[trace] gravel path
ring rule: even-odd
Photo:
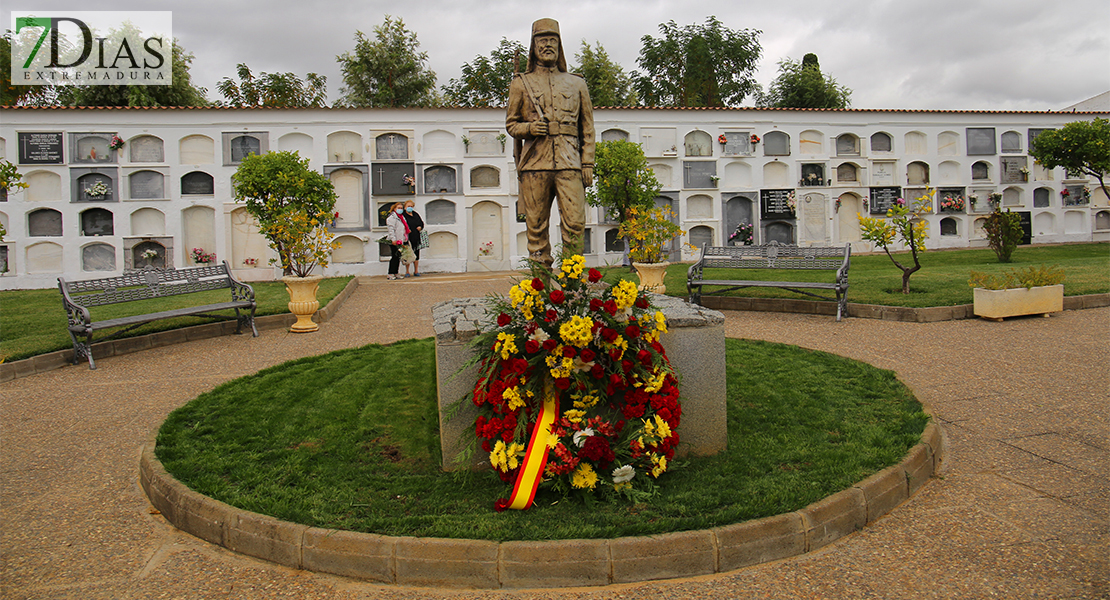
[[[229,335],[100,360],[96,372],[79,365],[0,384],[0,595],[5,598],[399,599],[404,598],[884,598],[1110,598],[1110,486],[1108,480],[1110,361],[1110,308],[1063,312],[1048,318],[1026,318],[997,323],[974,320],[921,324],[783,314],[727,311],[727,336],[770,340],[836,353],[894,370],[930,408],[946,430],[948,457],[941,476],[876,524],[809,555],[715,576],[598,588],[510,592],[476,592],[399,588],[294,570],[239,556],[174,529],[152,510],[137,482],[139,448],[171,410],[220,383],[291,359],[349,347],[431,335],[431,305],[445,299],[507,292],[512,282],[504,274],[433,275],[396,282],[367,278],[333,319],[310,335],[265,330],[259,338]]]

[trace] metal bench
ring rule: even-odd
[[[236,333],[241,332],[243,325],[249,325],[255,338],[259,335],[254,323],[256,306],[253,289],[232,276],[227,261],[219,265],[210,265],[181,269],[161,269],[149,267],[140,270],[125,272],[123,276],[80,281],[58,280],[63,302],[68,318],[68,329],[74,345],[74,365],[86,356],[91,370],[96,368],[91,348],[94,332],[117,327],[125,327],[104,339],[113,339],[148,322],[184,316],[198,316],[237,321]],[[175,296],[226,288],[231,290],[231,301],[162,311],[158,312],[93,321],[89,308],[157,298]],[[210,313],[234,309],[235,316]]]
[[[701,302],[704,286],[724,287],[703,293],[709,295],[751,287],[775,287],[826,300],[834,300],[829,296],[816,293],[810,290],[835,290],[838,322],[847,311],[846,293],[848,288],[848,273],[850,262],[850,244],[843,247],[804,247],[771,244],[767,245],[733,246],[707,246],[702,248],[699,258],[688,270],[688,286],[689,301],[696,304]],[[830,283],[774,281],[727,279],[704,279],[704,269],[763,269],[786,270],[836,270],[835,281]]]

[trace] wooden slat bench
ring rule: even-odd
[[[703,247],[698,260],[688,270],[688,293],[690,303],[700,303],[704,286],[723,287],[703,294],[708,295],[751,287],[772,287],[786,289],[802,294],[827,300],[834,300],[829,296],[815,293],[811,290],[835,290],[837,306],[837,322],[847,311],[846,293],[848,288],[848,273],[850,262],[850,244],[843,247],[804,247],[771,244],[767,245],[731,246],[724,247],[714,246]],[[797,282],[730,279],[703,279],[704,269],[836,270],[835,281],[829,283],[821,282]]]
[[[122,276],[80,281],[68,281],[63,278],[58,279],[64,306],[68,317],[68,329],[74,345],[74,365],[83,357],[87,358],[91,370],[96,368],[91,349],[94,332],[112,328],[124,327],[104,339],[113,339],[148,322],[184,316],[198,316],[237,321],[237,334],[246,325],[250,326],[254,336],[259,336],[254,323],[256,306],[253,289],[248,285],[237,280],[230,272],[227,261],[220,264],[181,269],[166,269],[148,268],[126,272]],[[94,321],[91,316],[89,308],[216,290],[231,289],[231,301]],[[210,313],[234,309],[234,316]]]

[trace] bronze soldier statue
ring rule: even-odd
[[[515,75],[510,86],[506,125],[507,132],[514,137],[521,206],[526,217],[529,256],[550,266],[553,262],[548,231],[553,199],[558,198],[563,247],[581,253],[585,220],[585,188],[592,184],[595,146],[592,106],[586,83],[580,76],[568,73],[557,20],[540,18],[533,25],[526,73]]]

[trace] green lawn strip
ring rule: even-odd
[[[1057,265],[1065,270],[1064,290],[1067,296],[1110,292],[1110,243],[1091,243],[1030,247],[1021,247],[1015,252],[1011,263],[999,263],[991,249],[929,251],[921,255],[922,269],[912,275],[910,282],[910,294],[901,294],[901,273],[885,254],[852,256],[849,277],[848,301],[854,303],[910,307],[952,306],[972,303],[973,291],[966,283],[972,270],[990,273],[999,273],[1035,265]],[[703,276],[707,279],[744,279],[768,281],[815,281],[833,283],[835,271],[706,269]],[[690,264],[673,264],[668,268],[665,280],[668,295],[683,297],[687,295],[687,272]],[[730,296],[765,298],[813,298],[777,288],[747,288],[723,294]],[[626,267],[612,267],[605,270],[607,281],[615,281],[621,277],[634,278]],[[908,254],[895,254],[899,262],[912,261]],[[708,291],[721,288],[704,288]]]
[[[1,291],[0,296],[0,358],[8,362],[53,351],[73,348],[67,329],[67,320],[59,289],[46,289]],[[100,320],[228,301],[232,298],[230,290],[222,289],[179,296],[174,296],[92,308],[90,312],[94,320]],[[289,297],[281,281],[250,283],[255,292],[257,307],[256,316],[287,313]],[[130,337],[216,321],[206,317],[180,317],[146,324],[129,332],[123,337]],[[342,291],[352,278],[348,276],[321,280],[318,296],[321,308]],[[94,342],[112,333],[108,332],[94,335]],[[218,314],[234,315],[229,309]]]
[[[658,494],[648,502],[591,502],[541,489],[532,510],[493,512],[493,502],[510,490],[490,472],[453,474],[440,471],[433,341],[424,339],[344,350],[291,362],[220,386],[173,412],[161,428],[155,452],[168,471],[189,487],[237,507],[312,526],[394,535],[503,540],[605,538],[707,528],[795,510],[847,487],[900,460],[917,441],[928,419],[912,395],[890,372],[828,354],[768,343],[728,339],[728,450],[718,456],[675,461],[673,470],[661,478]]]

